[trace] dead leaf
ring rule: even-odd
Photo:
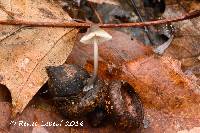
[[[184,74],[181,69],[181,63],[178,61],[168,57],[162,57],[150,56],[152,57],[142,58],[132,62],[126,63],[123,68],[123,72],[121,78],[128,81],[132,84],[143,100],[145,106],[166,112],[177,114],[185,116],[195,115],[200,117],[199,111],[190,111],[195,108],[195,110],[200,110],[199,105],[200,97],[199,99],[200,91],[200,86],[197,85],[196,80]]]
[[[148,124],[146,128],[141,131],[144,133],[164,133],[162,132],[169,133],[183,133],[183,131],[186,133],[195,133],[193,132],[185,132],[188,131],[194,131],[194,130],[198,131],[200,126],[200,120],[199,116],[197,119],[195,116],[189,118],[187,117],[182,117],[182,116],[165,113],[164,113],[161,111],[160,111],[153,109],[146,108],[145,111],[145,121],[147,121],[147,125]]]
[[[0,109],[1,107],[0,116],[0,121],[1,119],[0,126],[0,132],[7,131],[10,123],[10,119],[11,109],[11,104],[7,102],[0,102]]]
[[[12,103],[14,107],[14,113],[21,112],[36,93],[47,80],[48,78],[44,67],[52,65],[56,66],[64,63],[71,50],[73,46],[75,37],[78,31],[74,29],[62,28],[50,28],[40,27],[6,26],[0,25],[1,32],[0,37],[1,38],[0,43],[0,71],[1,79],[0,83],[6,85],[9,89],[11,93],[12,99]],[[27,20],[42,21],[50,21],[53,19],[60,19],[66,20],[70,18],[68,15],[54,4],[47,1],[43,1],[37,0],[34,1],[30,0],[21,0],[23,1],[13,0],[10,2],[6,0],[1,1],[1,4],[14,13],[16,18],[20,17]],[[0,10],[0,16],[6,18],[5,13]]]
[[[186,71],[190,71],[196,75],[198,78],[200,74],[196,73],[196,69],[200,70],[200,63],[198,59],[198,57],[200,54],[200,43],[199,45],[200,39],[200,17],[194,19],[182,21],[175,23],[174,24],[176,28],[175,37],[170,46],[166,51],[164,55],[165,56],[169,56],[177,59],[181,61],[183,70]],[[195,10],[199,10],[200,8],[200,2],[195,0],[188,1],[186,0],[182,0],[179,2],[172,1],[167,4],[166,10],[164,14],[164,17],[171,17],[184,14]],[[194,72],[194,68],[195,66],[195,70]]]
[[[177,132],[179,133],[199,133],[200,131],[200,127],[195,127],[189,130],[185,129],[187,130],[183,130]]]
[[[42,126],[35,126],[37,127],[33,127],[32,133],[50,133]]]

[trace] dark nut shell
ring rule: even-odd
[[[106,110],[101,106],[97,106],[94,111],[91,112],[87,114],[87,117],[88,121],[92,127],[97,127],[104,126],[106,122],[107,114]]]
[[[100,80],[98,80],[93,88],[84,94],[79,96],[80,97],[75,97],[77,98],[76,101],[74,101],[70,103],[68,100],[64,101],[62,106],[60,107],[58,106],[61,113],[67,117],[69,118],[72,117],[76,117],[84,115],[89,112],[94,110],[95,108],[96,107],[101,104],[106,92],[104,91],[108,89],[107,88],[104,83]]]
[[[120,128],[139,128],[141,125],[144,118],[143,107],[139,97],[131,85],[127,83],[123,83],[120,81],[113,81],[110,85],[110,90],[109,95],[106,102],[106,108],[109,114],[111,114],[113,118],[113,120],[116,126]]]
[[[76,65],[73,65],[66,64],[56,67],[49,67],[48,66],[47,71],[49,78],[48,82],[49,90],[53,97],[55,104],[55,105],[64,116],[68,117],[68,118],[81,116],[95,109],[95,107],[101,104],[107,90],[107,86],[105,86],[104,82],[100,80],[96,80],[94,87],[90,90],[86,92],[83,92],[83,89],[87,82],[90,76],[89,75],[86,70]]]
[[[132,86],[127,83],[123,83],[120,81],[112,81],[109,86],[109,89],[107,86],[102,80],[97,79],[93,88],[86,92],[83,91],[85,85],[90,77],[86,70],[76,65],[65,64],[57,67],[47,67],[47,71],[49,78],[48,83],[49,87],[49,91],[53,97],[55,105],[62,114],[68,118],[80,117],[89,113],[93,114],[94,122],[93,126],[98,126],[101,124],[105,117],[110,116],[114,122],[117,127],[122,128],[139,128],[142,124],[144,117],[143,109],[142,104],[139,97]]]
[[[49,77],[48,84],[50,93],[55,97],[64,97],[75,96],[81,93],[85,85],[86,81],[89,77],[89,74],[85,70],[80,67],[76,65],[73,65],[65,64],[57,67],[51,66],[50,66],[45,69],[47,69],[47,73]]]

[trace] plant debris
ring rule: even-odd
[[[1,108],[0,115],[0,132],[24,132],[28,133],[39,132],[53,133],[66,132],[72,133],[79,132],[101,132],[105,133],[112,132],[118,133],[129,132],[156,133],[164,132],[168,133],[178,133],[199,132],[200,122],[200,100],[199,96],[200,92],[200,49],[199,45],[200,35],[200,4],[199,0],[182,0],[178,1],[170,0],[54,0],[20,0],[1,0],[0,5],[0,45],[1,49],[0,56],[0,84],[0,108]],[[92,45],[85,45],[80,42],[80,38],[84,35],[87,29],[96,24],[112,36],[112,40],[105,42],[98,46],[98,59],[92,55],[95,53]],[[93,88],[84,90],[88,83],[94,71],[97,78],[93,84]],[[144,33],[148,30],[148,34]]]
[[[53,67],[47,68],[48,75],[50,76],[49,83],[49,88],[54,101],[55,101],[55,105],[64,116],[68,118],[71,118],[83,116],[88,113],[94,111],[97,106],[102,106],[106,112],[111,118],[118,128],[120,127],[124,129],[138,128],[142,125],[143,117],[144,117],[142,104],[138,96],[131,86],[127,83],[123,84],[119,81],[110,83],[109,89],[103,81],[99,80],[95,83],[94,87],[86,92],[84,90],[84,86],[83,86],[88,74],[84,70],[79,67],[65,64],[65,65],[57,67]],[[103,122],[104,118],[104,114],[100,114],[96,111],[93,115],[98,118],[97,123],[94,119],[95,124],[91,124],[94,126],[98,126]],[[78,90],[79,93],[69,93],[73,90]]]

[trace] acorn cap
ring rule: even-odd
[[[90,27],[85,35],[81,38],[80,42],[84,43],[85,44],[94,44],[94,40],[95,41],[99,44],[103,43],[104,42],[112,39],[112,36],[102,29],[97,26],[98,25],[94,25]]]

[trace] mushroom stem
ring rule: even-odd
[[[92,77],[88,79],[88,83],[87,84],[84,88],[83,91],[87,91],[93,88],[95,84],[96,80],[97,82],[98,68],[98,57],[99,59],[98,50],[98,45],[104,42],[112,39],[112,36],[110,35],[102,29],[97,26],[99,25],[93,25],[92,27],[88,29],[87,33],[81,38],[80,42],[84,43],[85,44],[93,44],[94,52],[94,66],[93,75]]]
[[[97,77],[98,69],[98,46],[97,39],[94,39],[94,70],[93,79],[93,83],[94,83]]]
[[[87,91],[93,88],[97,78],[98,70],[98,42],[96,38],[94,38],[94,46],[93,44],[94,48],[94,66],[93,75],[88,81],[88,82],[87,86],[85,86],[83,91]]]

